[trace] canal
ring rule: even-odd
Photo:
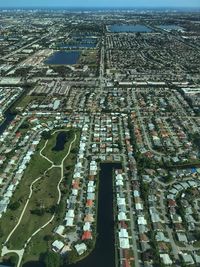
[[[99,166],[101,167],[99,178],[99,192],[98,211],[97,234],[97,238],[96,245],[94,249],[88,257],[79,262],[75,264],[67,265],[62,266],[65,267],[115,267],[115,240],[114,225],[113,202],[113,170],[122,168],[121,163],[103,163]],[[22,266],[25,267],[46,267],[40,262],[28,262]]]
[[[8,127],[11,122],[15,117],[15,115],[11,114],[10,109],[9,109],[4,113],[5,121],[4,119],[3,123],[0,124],[0,134],[2,134],[4,130]]]

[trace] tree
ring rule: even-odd
[[[1,226],[0,227],[0,237],[1,239],[4,235],[4,232]]]
[[[50,139],[51,135],[52,134],[48,131],[43,131],[41,135],[43,139],[44,138],[46,140]]]
[[[47,253],[46,251],[44,258],[44,262],[46,267],[60,267],[61,263],[60,256],[57,254],[53,252],[49,251]]]
[[[18,209],[20,207],[20,203],[17,201],[13,203],[12,203],[9,205],[9,209],[13,210],[13,211]]]
[[[76,251],[75,250],[71,250],[68,254],[67,257],[67,261],[69,264],[74,263],[78,260],[78,255]]]

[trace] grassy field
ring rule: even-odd
[[[50,166],[49,162],[39,156],[39,151],[37,151],[35,155],[33,157],[31,161],[24,174],[24,175],[13,196],[11,203],[19,202],[20,203],[20,207],[16,210],[12,210],[8,209],[8,210],[3,216],[0,221],[0,228],[2,232],[0,236],[0,243],[2,243],[14,227],[22,211],[29,193],[29,188],[32,182],[37,178],[42,175],[45,170]],[[44,142],[42,140],[38,148],[39,149],[43,146]]]
[[[24,257],[24,262],[31,260],[38,260],[40,253],[45,252],[49,244],[50,243],[43,238],[47,235],[52,235],[52,231],[63,219],[65,211],[65,204],[71,182],[73,171],[73,167],[76,160],[76,155],[75,151],[72,151],[64,163],[65,177],[63,182],[61,185],[61,189],[63,194],[61,203],[58,208],[56,205],[58,197],[57,184],[61,177],[61,168],[53,168],[47,172],[45,176],[43,176],[41,180],[36,183],[33,188],[33,194],[23,217],[21,223],[11,237],[7,245],[10,249],[21,249],[26,241],[34,232],[51,218],[56,208],[57,212],[56,217],[53,222],[35,236],[28,247]],[[51,166],[49,162],[41,157],[39,153],[46,140],[42,140],[39,145],[37,151],[33,157],[12,199],[12,203],[16,202],[20,202],[20,207],[15,210],[8,210],[6,214],[1,218],[0,227],[1,232],[0,237],[0,243],[4,242],[9,233],[15,226],[22,211],[30,191],[29,187],[32,182],[43,174],[45,170]],[[46,157],[50,156],[52,160],[55,160],[57,164],[61,164],[61,159],[65,156],[69,148],[69,146],[74,137],[75,131],[73,130],[70,138],[66,144],[64,150],[60,152],[53,152],[52,148],[55,144],[57,133],[53,135],[44,152]],[[77,141],[73,144],[72,149],[76,148],[79,143],[80,138],[80,134],[77,130]],[[42,214],[35,214],[37,210],[42,210]]]
[[[39,181],[34,187],[33,194],[26,210],[22,219],[22,221],[16,230],[13,234],[7,246],[12,249],[21,249],[26,241],[35,231],[46,223],[52,216],[54,212],[54,208],[51,212],[51,208],[56,204],[58,197],[58,192],[56,188],[61,176],[61,172],[60,168],[54,168],[49,170],[46,176]],[[41,213],[40,215],[32,214],[33,211],[40,211]]]
[[[31,241],[26,250],[23,259],[23,263],[26,263],[30,261],[37,261],[39,258],[40,254],[44,253],[49,249],[51,248],[51,244],[54,240],[58,238],[58,236],[54,236],[52,232],[54,228],[60,224],[62,224],[63,220],[66,210],[66,201],[68,197],[70,190],[73,172],[73,170],[76,160],[76,153],[70,153],[67,159],[65,160],[64,165],[64,177],[63,181],[60,186],[62,194],[61,202],[59,206],[58,211],[56,214],[54,221],[37,234]],[[77,132],[77,138],[76,142],[72,145],[72,150],[78,146],[80,139],[80,132]],[[46,236],[50,237],[50,240],[46,241],[45,238]]]
[[[20,110],[24,110],[29,104],[30,103],[35,100],[37,100],[37,103],[39,100],[39,103],[40,101],[41,103],[44,98],[44,96],[34,96],[26,95],[22,97],[14,104],[14,106],[12,108],[13,111],[16,111],[20,109]]]

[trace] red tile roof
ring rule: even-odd
[[[92,239],[92,235],[91,231],[85,231],[82,236],[82,240],[85,240]]]

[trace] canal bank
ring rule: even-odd
[[[114,225],[113,202],[113,169],[119,169],[122,167],[120,163],[101,163],[100,166],[99,182],[98,211],[97,234],[96,244],[94,250],[86,258],[75,264],[66,265],[63,267],[106,267],[115,267],[115,240]]]
[[[14,111],[13,113],[13,107],[16,103],[18,101],[23,98],[23,96],[28,92],[24,89],[20,95],[9,105],[7,109],[3,114],[5,119],[0,123],[0,136],[4,131],[10,124],[14,119],[16,115]]]

